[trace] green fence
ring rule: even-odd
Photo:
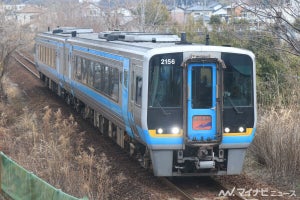
[[[14,200],[81,200],[65,193],[60,190],[55,188],[49,184],[32,173],[27,171],[9,158],[2,152],[0,152],[0,181],[1,191]]]

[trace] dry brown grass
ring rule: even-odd
[[[287,185],[294,188],[299,184],[300,170],[300,133],[299,135],[300,125],[299,121],[300,117],[300,110],[296,107],[290,107],[288,108],[276,109],[272,108],[264,111],[260,110],[260,117],[258,121],[257,132],[253,144],[249,147],[257,163],[255,163],[265,167],[265,168],[274,182]]]
[[[256,176],[272,182],[285,189],[295,189],[299,194],[300,190],[300,122],[299,124],[300,114],[299,102],[300,96],[300,85],[299,78],[292,73],[289,75],[277,74],[276,76],[269,78],[269,81],[258,83],[258,98],[259,104],[258,115],[257,132],[254,140],[249,150],[250,150],[247,156],[247,172],[254,171]]]
[[[10,91],[17,91],[15,87],[13,90],[9,87],[16,85],[6,83],[6,97],[9,101],[0,102],[0,148],[7,154],[28,170],[31,171],[54,186],[72,195],[79,197],[87,196],[90,199],[107,199],[112,193],[114,183],[119,183],[123,181],[122,175],[115,174],[113,178],[110,173],[110,168],[105,153],[100,156],[96,154],[93,146],[86,148],[84,146],[84,140],[83,133],[78,133],[77,123],[72,116],[66,119],[63,117],[60,109],[54,111],[47,106],[41,111],[32,111],[25,107],[19,108],[25,104],[17,105],[14,102],[18,102],[22,97],[19,92],[7,92]]]

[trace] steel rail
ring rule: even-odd
[[[165,183],[165,185],[166,185],[172,189],[176,191],[180,194],[183,199],[188,200],[193,200],[198,199],[193,197],[192,196],[181,189],[169,180],[170,179],[164,178],[160,178],[161,182]],[[249,199],[243,196],[237,191],[233,191],[232,196],[228,197],[224,196],[224,199],[228,199],[228,198],[232,199],[243,200],[249,200]],[[216,188],[220,189],[221,192],[221,190],[228,191],[232,191],[232,189],[228,188],[222,184],[217,180],[215,178],[211,177],[211,178],[215,183]],[[251,200],[254,200],[254,198],[251,198]]]
[[[35,77],[39,78],[39,74],[38,74],[32,70],[23,62],[15,56],[13,55],[12,57],[19,63],[28,71],[34,75]],[[18,52],[16,53],[24,59],[31,63],[33,66],[34,64],[35,63],[28,58],[22,54]]]
[[[178,187],[176,185],[166,178],[160,178],[161,182],[165,183],[166,185],[175,190],[186,200],[195,200],[195,198],[191,196]]]

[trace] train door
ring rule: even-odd
[[[140,119],[141,113],[142,93],[142,78],[141,73],[142,75],[141,67],[137,67],[140,65],[132,63],[130,71],[130,93],[129,114],[128,118],[129,120],[130,127],[132,131],[132,132],[136,138],[139,138],[138,130],[136,125],[140,125],[141,123],[141,117]]]
[[[126,130],[128,134],[132,136],[132,132],[130,127],[129,129],[131,122],[130,117],[131,117],[129,113],[131,112],[130,106],[130,102],[131,102],[129,93],[130,89],[130,80],[129,61],[130,60],[126,59],[123,62],[123,77],[122,96],[122,110],[124,118],[126,125]]]
[[[188,63],[187,70],[187,91],[187,117],[186,121],[187,125],[187,137],[188,141],[193,142],[204,142],[213,141],[217,140],[217,131],[217,104],[217,67],[216,63],[203,63],[205,62],[197,63]]]

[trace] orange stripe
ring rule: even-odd
[[[246,128],[246,132],[239,133],[241,132],[233,133],[223,133],[223,136],[250,136],[252,134],[253,128]]]
[[[156,134],[156,130],[148,130],[149,133],[151,137],[163,138],[178,137],[182,137],[183,135],[183,130],[181,129],[179,134],[164,133],[162,134]]]

